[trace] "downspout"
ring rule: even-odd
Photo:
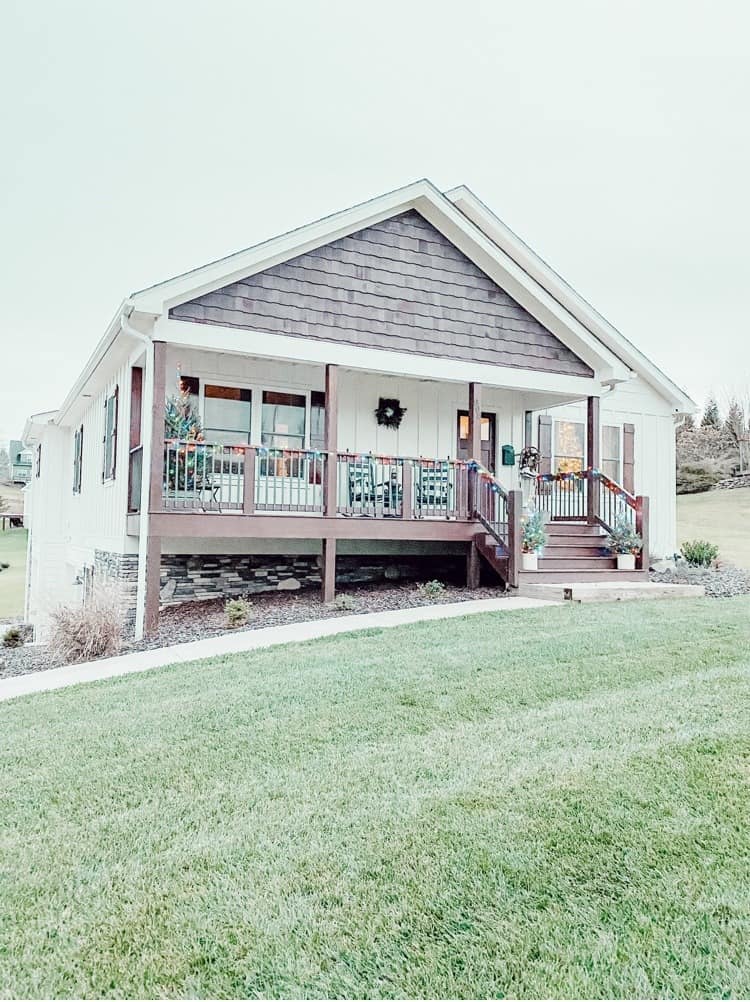
[[[151,416],[153,412],[154,352],[153,339],[133,327],[127,319],[133,311],[131,306],[127,314],[123,313],[120,318],[120,328],[123,333],[136,339],[146,346],[142,402],[142,456],[141,493],[139,511],[138,565],[137,574],[135,637],[138,641],[144,636],[146,590],[146,566],[149,532],[149,507],[150,481],[153,434]]]

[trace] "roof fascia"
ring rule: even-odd
[[[602,382],[618,382],[630,378],[630,372],[611,351],[514,261],[479,227],[427,180],[422,180],[303,227],[134,295],[131,300],[137,309],[154,314],[167,314],[171,307],[272,267],[404,211],[415,209],[533,315],[599,373]]]

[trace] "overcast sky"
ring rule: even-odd
[[[0,204],[2,211],[0,439],[19,435],[27,413],[58,407],[122,298],[130,292],[422,176],[444,189],[464,182],[613,323],[695,397],[750,386],[750,325],[747,318],[750,205],[748,6],[742,2],[555,0],[539,3],[495,2],[255,2],[6,0],[2,3]]]

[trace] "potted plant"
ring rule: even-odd
[[[618,516],[612,529],[607,539],[607,548],[617,556],[617,566],[619,570],[635,570],[635,558],[642,548],[642,539],[635,531],[629,520],[623,516]]]
[[[546,543],[546,534],[544,526],[543,515],[541,511],[535,511],[528,515],[523,523],[521,543],[522,548],[521,565],[523,570],[538,570],[538,555]]]

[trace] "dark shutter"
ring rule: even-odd
[[[622,486],[631,494],[635,494],[634,459],[634,446],[635,428],[633,424],[626,424],[623,427],[623,482]]]
[[[543,475],[552,473],[552,418],[547,415],[540,415],[538,421],[538,447],[540,455],[539,464],[539,473]]]

